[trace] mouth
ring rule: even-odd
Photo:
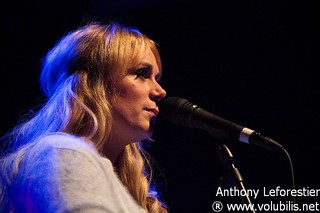
[[[157,117],[159,113],[160,112],[156,109],[150,108],[144,109],[147,111],[151,114],[154,116],[152,117]]]

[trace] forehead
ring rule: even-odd
[[[146,48],[146,49],[143,54],[141,58],[141,61],[146,62],[157,65],[157,62],[154,54],[151,50],[150,48]]]

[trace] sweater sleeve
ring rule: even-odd
[[[16,205],[17,211],[30,212],[84,212],[88,213],[93,212],[97,213],[104,212],[116,213],[123,212],[145,212],[136,202],[128,192],[126,188],[120,181],[114,171],[111,162],[107,159],[103,158],[91,149],[88,145],[81,141],[58,137],[47,141],[43,141],[40,146],[36,147],[26,155],[21,165],[21,175],[17,182],[15,190],[13,190],[17,200],[22,205]]]

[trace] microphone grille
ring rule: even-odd
[[[164,118],[173,123],[180,125],[187,125],[186,122],[189,118],[191,112],[193,108],[191,107],[194,105],[187,100],[182,98],[176,97],[168,97],[164,99],[159,103],[160,113]]]

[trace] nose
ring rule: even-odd
[[[156,80],[154,83],[154,86],[151,93],[150,94],[150,99],[156,102],[157,103],[163,99],[166,95],[167,94],[166,92]]]

